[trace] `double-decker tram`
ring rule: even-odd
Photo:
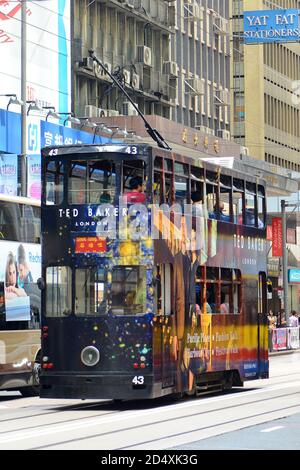
[[[40,219],[40,201],[34,199],[0,194],[0,250],[1,254],[0,263],[0,390],[18,390],[25,396],[38,395],[39,391],[40,347],[40,300],[41,294],[36,282],[41,275]]]
[[[42,350],[41,397],[92,399],[137,399],[154,398],[169,394],[192,395],[243,385],[244,381],[268,377],[268,350],[266,312],[266,213],[265,186],[262,180],[149,145],[106,144],[43,148],[42,169],[42,273],[44,284],[42,291]]]

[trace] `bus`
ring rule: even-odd
[[[0,194],[0,249],[1,253],[0,266],[0,390],[19,390],[23,396],[39,395],[40,345],[40,300],[41,294],[36,282],[41,275],[40,218],[40,200]]]
[[[51,398],[135,400],[161,397],[167,395],[198,395],[242,385],[245,381],[268,377],[268,358],[266,274],[267,267],[265,182],[261,179],[146,144],[120,144],[47,147],[42,150],[42,191],[41,210],[42,232],[42,350],[40,397]]]

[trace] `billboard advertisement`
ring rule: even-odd
[[[50,0],[46,0],[42,2],[27,2],[27,100],[36,100],[40,106],[55,106],[57,111],[68,111],[70,107],[70,0],[58,0],[54,2]],[[21,95],[21,12],[22,2],[18,0],[0,0],[0,35],[1,55],[0,72],[1,94],[8,94],[15,93],[20,99]],[[3,105],[7,105],[7,99],[2,98]]]
[[[15,196],[17,195],[18,175],[18,166],[17,155],[11,154],[0,154],[0,193],[6,195]]]
[[[6,321],[30,321],[32,312],[40,310],[40,292],[36,284],[37,280],[41,275],[41,249],[40,245],[6,241],[0,240],[0,251],[2,255],[0,262],[0,283],[4,289],[4,303],[5,307]]]
[[[284,10],[276,9],[274,10],[269,10],[247,11],[244,12],[244,38],[245,44],[254,44],[280,42],[297,42],[300,40],[299,27],[299,10],[295,9],[286,9]]]

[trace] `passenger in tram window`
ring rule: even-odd
[[[229,312],[229,302],[227,301],[228,299],[228,294],[226,294],[223,292],[221,292],[221,298],[220,313],[223,314],[228,314]]]
[[[202,216],[204,215],[203,210],[203,196],[200,190],[196,191],[193,191],[191,194],[191,198],[193,207],[192,208],[192,212],[193,216]]]
[[[215,204],[213,213],[211,213],[209,214],[209,218],[222,220],[223,221],[230,222],[230,216],[225,214],[224,212],[225,206],[223,201],[220,201],[219,206],[219,207],[216,205]]]
[[[135,176],[130,179],[129,183],[130,191],[126,193],[125,193],[124,197],[125,197],[128,203],[143,203],[146,201],[146,197],[144,191],[144,185],[143,180],[140,176]]]

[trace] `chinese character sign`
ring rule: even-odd
[[[282,238],[283,234],[282,225],[282,219],[278,217],[274,217],[272,220],[272,238],[273,242],[272,249],[272,256],[275,257],[281,257],[282,255]]]

